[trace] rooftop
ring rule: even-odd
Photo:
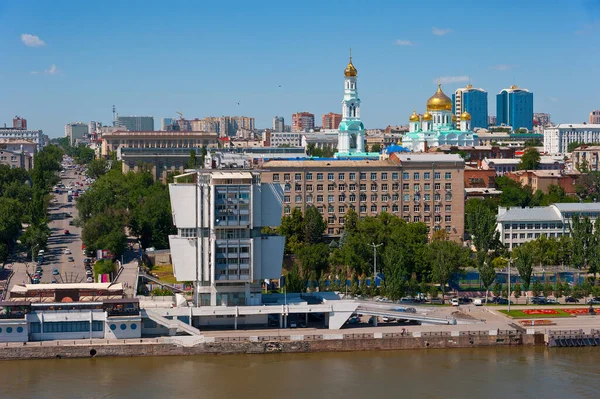
[[[552,205],[554,206],[562,212],[600,212],[600,203],[557,203]]]
[[[556,124],[558,125],[547,127],[550,129],[554,128],[563,129],[572,129],[570,128],[579,129],[587,129],[585,128],[592,129],[600,129],[600,124],[568,124],[564,123],[566,124]]]
[[[10,292],[44,291],[69,290],[99,290],[116,291],[123,290],[123,287],[121,283],[66,283],[62,284],[23,284],[15,285]]]
[[[402,162],[457,162],[464,163],[464,159],[457,154],[430,153],[395,153],[395,156]]]
[[[327,160],[319,159],[303,159],[299,160],[276,160],[268,161],[263,164],[263,168],[267,169],[270,168],[295,167],[322,167],[324,168],[332,166],[337,167],[388,167],[397,166],[397,163],[390,160],[348,160],[326,159]]]
[[[600,146],[589,146],[583,145],[581,146],[576,148],[573,152],[578,151],[576,152],[583,151],[600,151]]]
[[[562,218],[559,212],[553,206],[549,206],[545,207],[515,208],[508,209],[499,206],[497,222],[514,221],[518,222],[537,221],[562,221]]]

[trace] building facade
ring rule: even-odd
[[[284,117],[279,116],[275,116],[274,118],[273,116],[272,126],[272,130],[277,133],[280,132],[284,132],[285,130],[285,122]]]
[[[408,222],[424,222],[431,232],[444,228],[453,240],[462,241],[464,232],[464,161],[457,155],[431,154],[403,154],[393,153],[388,160],[276,160],[263,163],[262,182],[284,184],[283,215],[289,215],[294,208],[298,208],[304,212],[308,206],[315,206],[327,222],[326,234],[333,236],[342,234],[344,227],[344,219],[348,210],[353,209],[360,216],[375,216],[382,212],[387,212],[403,219]]]
[[[558,124],[544,129],[543,140],[544,138],[544,151],[551,154],[563,154],[567,153],[569,144],[575,142],[583,144],[587,144],[600,143],[600,124]]]
[[[600,110],[594,110],[590,112],[589,119],[589,123],[592,124],[600,124]]]
[[[0,149],[0,165],[6,165],[12,168],[20,168],[26,170],[32,169],[33,165],[33,159],[32,155],[28,154],[23,150],[17,151],[13,151],[2,149]]]
[[[27,130],[27,121],[26,119],[19,116],[15,116],[13,119],[12,123],[13,129],[18,129]]]
[[[263,146],[267,146],[278,147],[282,146],[297,147],[301,147],[302,138],[302,134],[297,132],[296,133],[288,132],[263,132]]]
[[[88,124],[81,122],[72,122],[74,123],[69,123],[65,125],[65,137],[68,137],[70,145],[74,145],[76,140],[80,140],[87,136],[89,132],[89,128]]]
[[[130,131],[115,131],[117,132],[104,133],[102,137],[101,156],[107,158],[110,156],[111,152],[116,152],[122,148],[151,149],[185,148],[190,149],[202,147],[214,148],[218,147],[218,139],[216,133],[199,132],[173,132],[151,131],[146,132]]]
[[[37,149],[38,151],[48,144],[48,137],[43,134],[42,130],[30,130],[7,128],[0,128],[0,142],[5,140],[9,141],[14,140],[25,140],[33,142],[37,145]]]
[[[592,146],[582,145],[574,150],[571,154],[570,159],[574,168],[581,171],[585,170],[590,171],[600,171],[600,146]]]
[[[114,126],[124,128],[130,131],[154,131],[154,118],[150,116],[120,116],[118,115]]]
[[[488,128],[488,93],[484,90],[480,88],[475,88],[470,84],[464,88],[460,88],[456,90],[452,97],[454,115],[456,115],[457,120],[460,124],[462,114],[467,111],[471,116],[471,128]]]
[[[334,129],[338,129],[340,124],[342,120],[342,114],[332,113],[334,112],[330,112],[322,115],[322,128],[331,130]]]
[[[206,170],[175,177],[175,183],[169,185],[173,218],[178,233],[169,237],[174,273],[178,281],[194,281],[196,293],[195,302],[200,306],[216,306],[261,305],[261,282],[265,279],[280,278],[285,238],[281,236],[263,235],[260,230],[264,226],[278,227],[281,220],[283,193],[281,185],[261,182],[260,172],[242,171],[224,171]],[[195,183],[178,183],[184,175],[194,179]]]
[[[507,173],[517,171],[520,160],[519,158],[504,158],[500,159],[490,158],[484,158],[481,163],[481,168],[486,170],[493,169],[496,171],[497,176],[502,176]],[[542,170],[561,171],[565,169],[565,161],[559,157],[545,156],[541,156],[538,170]]]
[[[542,236],[550,238],[558,238],[564,235],[570,235],[570,225],[572,218],[576,215],[581,217],[586,216],[593,222],[597,219],[600,214],[600,204],[596,203],[557,203],[546,207],[516,208],[509,209],[503,207],[499,207],[498,212],[496,229],[500,235],[500,241],[510,250],[522,245],[526,242],[534,240]]]
[[[161,118],[161,131],[165,131],[169,130],[168,127],[172,126],[174,123],[174,118]]]
[[[568,196],[576,194],[575,184],[580,175],[578,172],[567,172],[559,170],[520,170],[518,171],[506,173],[505,176],[513,180],[518,182],[523,186],[528,185],[532,188],[533,192],[539,190],[548,195],[551,186],[558,186],[562,188]]]
[[[32,157],[36,154],[37,150],[37,144],[34,142],[29,140],[11,139],[0,139],[0,149],[16,152],[23,152],[27,154]]]
[[[314,114],[307,112],[299,112],[292,115],[292,132],[308,132],[314,129],[314,118],[315,120]]]
[[[463,112],[460,123],[457,125],[457,119],[452,112],[452,100],[443,93],[439,84],[437,91],[427,102],[426,109],[426,113],[421,116],[416,114],[416,109],[409,118],[409,132],[402,138],[402,146],[413,152],[425,152],[432,147],[437,147],[445,145],[464,146],[473,146],[478,144],[478,136],[471,129],[471,115],[467,112]]]
[[[496,116],[498,125],[502,125],[511,126],[515,130],[526,127],[529,131],[533,130],[533,93],[526,89],[522,89],[514,85],[507,89],[503,89],[496,97],[496,107],[497,111]]]

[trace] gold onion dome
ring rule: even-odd
[[[432,115],[428,112],[430,111],[426,111],[425,115],[424,113],[422,119],[424,121],[431,121],[432,119]]]
[[[452,117],[452,121],[455,122],[457,121],[457,118],[455,114],[453,114]]]
[[[344,72],[344,75],[347,77],[353,77],[357,76],[357,70],[354,66],[352,62],[352,57],[350,57],[350,60]]]
[[[416,110],[415,109],[411,115],[410,114],[409,121],[412,122],[419,122],[420,118],[419,119],[419,115],[416,114]]]
[[[445,95],[441,89],[441,85],[438,83],[438,88],[436,93],[427,101],[427,110],[436,110],[440,111],[443,110],[452,111],[452,101],[449,97]]]
[[[467,112],[466,111],[461,114],[461,120],[470,120],[472,119],[471,115]]]

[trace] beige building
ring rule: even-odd
[[[102,136],[101,157],[109,158],[111,152],[116,152],[122,148],[148,149],[155,148],[159,149],[176,148],[187,148],[191,149],[205,146],[208,147],[218,147],[217,133],[197,132],[180,132],[158,131],[115,131],[117,132],[105,133]]]
[[[32,169],[33,165],[33,157],[24,151],[13,151],[2,149],[0,149],[0,165],[6,165],[12,168],[21,168],[27,170]]]
[[[310,205],[317,207],[327,222],[326,235],[339,235],[343,232],[344,218],[349,209],[355,210],[360,217],[373,216],[385,212],[398,216],[409,222],[424,222],[430,231],[445,229],[454,241],[462,241],[464,233],[464,162],[460,156],[453,154],[405,154],[393,153],[388,160],[326,160],[270,161],[263,164],[262,182],[284,184],[284,200],[283,215],[289,215],[294,207],[304,211]]]
[[[600,110],[592,110],[594,111],[590,112],[589,121],[590,124],[600,124]]]
[[[600,146],[592,146],[582,145],[572,151],[570,158],[574,168],[579,170],[585,168],[590,171],[600,171]]]

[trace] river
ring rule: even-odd
[[[8,361],[0,362],[0,398],[66,398],[163,398],[291,398],[363,399],[386,398],[500,398],[504,399],[531,398],[600,398],[600,348],[572,348],[554,349],[522,348],[485,348],[438,350],[302,354],[242,355],[181,357],[107,358]]]

